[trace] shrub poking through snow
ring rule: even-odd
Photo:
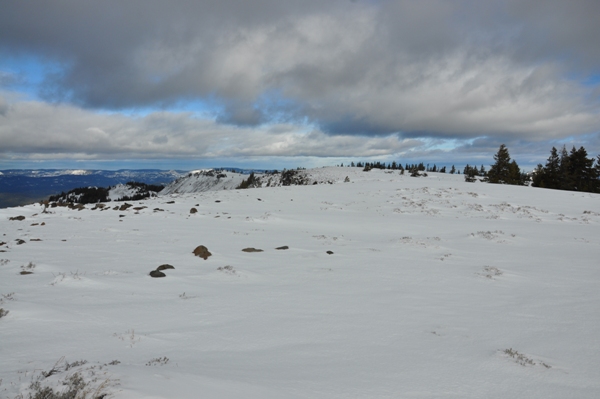
[[[226,266],[221,266],[216,269],[219,271],[221,271],[227,274],[236,274],[236,272],[234,268],[232,266],[228,265]]]
[[[23,275],[33,274],[33,269],[37,266],[32,262],[30,262],[26,265],[21,266],[21,270],[20,274]]]
[[[82,367],[88,362],[83,360],[71,363],[66,362],[63,357],[49,370],[40,372],[31,383],[25,393],[22,393],[14,399],[102,399],[110,397],[109,388],[118,382],[106,377],[106,373],[102,372],[102,375],[98,375],[97,366],[87,367]],[[72,371],[66,372],[71,369]]]
[[[9,311],[2,308],[0,308],[0,318],[4,317],[5,316],[9,313]]]
[[[153,366],[157,365],[161,366],[166,365],[169,361],[169,360],[166,356],[161,358],[160,357],[152,359],[146,363],[146,366]]]

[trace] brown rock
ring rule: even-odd
[[[244,252],[252,253],[255,252],[263,252],[263,250],[262,249],[258,249],[250,247],[249,248],[245,248],[241,250]]]
[[[190,214],[194,214],[198,212],[198,210],[194,207],[190,209]]]
[[[9,220],[14,221],[21,221],[25,219],[25,216],[19,215],[21,216],[11,217],[10,216]]]
[[[169,269],[175,269],[174,266],[173,266],[169,264],[164,264],[162,265],[161,265],[155,270],[159,271]]]
[[[154,270],[150,272],[149,275],[154,278],[166,277],[166,274],[162,273],[163,272],[156,270]]]
[[[289,249],[289,246],[283,246],[275,248],[277,250],[285,250]]]
[[[193,250],[194,255],[203,258],[205,261],[209,256],[213,256],[212,255],[208,250],[207,247],[201,245],[197,247],[196,247],[194,251]]]

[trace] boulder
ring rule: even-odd
[[[208,250],[206,246],[201,245],[197,247],[196,247],[193,252],[195,256],[197,256],[203,258],[205,261],[209,256],[213,256],[212,255]]]
[[[262,249],[258,249],[250,247],[249,248],[245,248],[241,250],[244,252],[250,252],[248,253],[257,252],[263,252],[263,250]]]
[[[154,278],[166,277],[166,273],[165,275],[163,272],[156,270],[154,270],[150,272],[149,275]]]

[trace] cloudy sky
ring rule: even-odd
[[[116,0],[92,1],[70,0],[6,0],[0,13],[0,169],[39,167],[191,169],[208,166],[236,166],[274,168],[329,165],[356,160],[419,162],[441,165],[490,164],[500,144],[506,144],[512,157],[523,167],[545,162],[552,146],[584,146],[591,157],[600,154],[600,2],[596,0],[253,0]]]

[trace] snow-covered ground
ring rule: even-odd
[[[0,210],[0,299],[7,314],[0,319],[0,397],[14,398],[63,357],[67,362],[88,361],[69,370],[61,368],[40,383],[57,386],[75,370],[106,383],[115,398],[600,398],[600,195],[465,182],[461,176],[430,173],[428,177],[416,178],[380,170],[364,172],[357,168],[325,168],[306,171],[314,181],[334,183],[170,195],[134,203],[128,210],[51,208],[44,214],[40,205]],[[173,265],[164,278],[151,278],[148,273],[163,264]],[[205,245],[212,254],[206,261],[191,254],[198,245]],[[242,252],[250,246],[264,252]],[[8,220],[21,215],[25,220]]]

